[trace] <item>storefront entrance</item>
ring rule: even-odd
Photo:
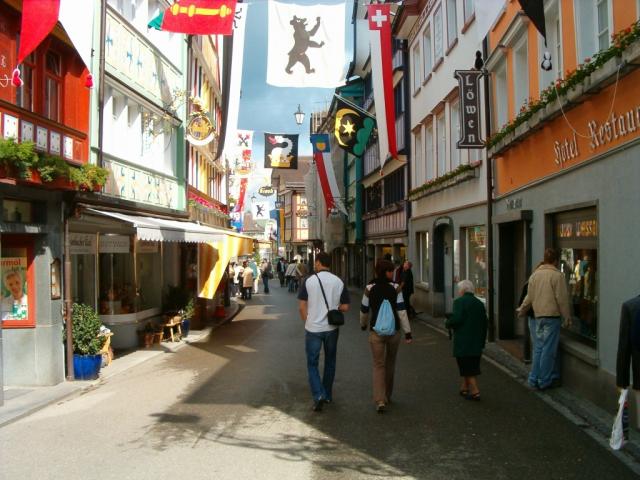
[[[531,240],[527,221],[522,220],[499,224],[499,274],[498,297],[498,336],[506,348],[516,357],[523,358],[526,329],[524,320],[518,318],[515,311],[519,305],[521,293],[529,272],[530,261],[527,257]]]
[[[454,296],[453,273],[453,230],[450,219],[439,219],[436,223],[433,236],[434,237],[433,274],[433,316],[441,316],[447,313],[452,312]]]

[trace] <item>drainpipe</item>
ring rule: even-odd
[[[106,48],[105,44],[106,38],[106,25],[107,13],[106,0],[101,0],[100,38],[99,43],[100,54],[99,59],[99,72],[98,95],[98,155],[97,162],[98,166],[103,167],[103,141],[104,119],[105,78],[105,52]]]
[[[489,157],[487,148],[486,163],[487,220],[487,226],[486,230],[487,234],[486,242],[487,246],[487,265],[488,281],[487,304],[488,326],[488,339],[491,343],[495,341],[495,334],[494,297],[494,262],[493,225],[492,221],[493,211],[493,206],[492,202],[493,198],[493,159]],[[488,72],[485,69],[485,74],[483,77],[484,83],[486,138],[490,138],[491,128],[490,102],[489,89],[490,84]],[[483,41],[483,58],[486,60],[488,56],[488,40],[486,36]]]
[[[71,286],[71,267],[70,245],[69,220],[73,213],[73,201],[68,202],[64,201],[67,207],[64,217],[64,311],[63,315],[66,328],[66,352],[67,380],[71,382],[74,378],[73,351],[73,340]]]

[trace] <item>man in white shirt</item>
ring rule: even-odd
[[[315,274],[310,275],[302,284],[298,293],[300,315],[305,324],[305,347],[307,358],[307,365],[310,387],[313,399],[313,411],[321,411],[324,403],[330,403],[332,399],[332,388],[335,375],[337,347],[339,328],[328,323],[328,310],[338,309],[343,312],[348,311],[350,299],[348,290],[341,279],[329,271],[331,260],[330,256],[325,252],[321,252],[316,255],[315,264]],[[324,370],[321,380],[318,366],[320,353],[323,348],[325,353]],[[326,303],[322,293],[326,296]]]

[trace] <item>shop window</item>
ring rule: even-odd
[[[450,104],[450,141],[451,163],[451,169],[453,170],[459,166],[461,162],[461,150],[457,148],[457,143],[461,136],[460,115],[460,105],[457,99]]]
[[[539,56],[538,65],[543,61],[543,55],[547,50],[552,56],[552,64],[553,70],[547,71],[540,69],[540,76],[539,89],[541,91],[548,87],[558,78],[563,77],[562,60],[562,35],[559,5],[557,0],[548,3],[545,9],[545,24],[547,36],[547,47],[544,43],[544,39],[540,36],[538,47],[538,52]]]
[[[420,58],[420,47],[419,42],[412,48],[413,71],[413,93],[415,94],[421,86],[421,81]]]
[[[419,257],[420,261],[419,266],[419,281],[426,284],[429,284],[429,263],[430,259],[429,244],[429,232],[423,232],[417,234],[418,240],[417,244],[419,248]]]
[[[121,235],[110,235],[100,235],[99,242],[99,313],[105,315],[112,315],[132,313],[137,311],[135,302],[133,257],[131,252],[129,236]]]
[[[61,122],[62,84],[62,69],[61,56],[57,53],[52,51],[48,51],[45,56],[45,76],[44,115],[51,120],[57,122]]]
[[[576,25],[580,25],[581,28],[577,29],[578,51],[578,63],[582,63],[585,58],[590,57],[599,51],[609,47],[610,32],[609,0],[574,0],[574,5],[576,21]]]
[[[514,51],[514,109],[513,116],[517,116],[521,109],[528,104],[529,90],[528,54],[528,44],[526,36],[515,46]]]
[[[595,209],[585,209],[557,214],[554,219],[554,231],[555,245],[560,253],[559,269],[564,274],[571,305],[571,309],[573,317],[572,324],[565,332],[586,343],[595,346],[598,336],[598,250],[597,246],[598,236],[598,225]]]
[[[506,60],[502,60],[496,67],[494,74],[495,84],[494,95],[495,115],[493,118],[494,126],[494,130],[498,131],[507,123],[508,117],[508,99],[504,92],[507,92],[507,81]]]
[[[414,133],[414,156],[415,174],[413,184],[415,186],[421,185],[424,181],[424,175],[422,159],[422,154],[423,150],[422,145],[422,134],[420,129]]]
[[[441,6],[438,6],[433,18],[434,30],[434,45],[435,53],[434,57],[436,63],[443,57],[444,53],[443,25],[442,12]]]
[[[405,168],[400,168],[384,178],[384,205],[390,205],[396,202],[401,201],[405,198]]]
[[[153,308],[159,308],[161,305],[161,287],[160,283],[161,275],[161,261],[160,246],[159,242],[153,242],[139,241],[137,245],[136,260],[139,310],[145,310]]]
[[[465,275],[467,279],[471,280],[476,288],[476,296],[486,298],[487,286],[487,268],[486,245],[486,226],[473,226],[465,229],[465,237],[466,243],[465,248],[466,256]]]
[[[432,46],[431,28],[429,24],[425,30],[423,36],[423,72],[425,81],[430,74],[433,67]]]
[[[446,167],[446,127],[444,111],[442,111],[436,118],[436,124],[437,146],[436,152],[437,158],[437,176],[441,176],[445,174],[447,170]]]
[[[35,55],[32,53],[26,58],[20,66],[21,76],[23,83],[22,87],[16,89],[16,105],[30,111],[34,111],[34,94],[35,80],[36,62]]]
[[[2,278],[0,308],[3,328],[22,328],[35,326],[35,308],[36,296],[34,280],[33,245],[33,239],[29,237],[7,235],[3,234],[0,263]]]
[[[435,178],[434,158],[433,149],[433,136],[432,117],[428,117],[427,122],[427,126],[425,129],[425,169],[426,181],[431,180]]]
[[[464,16],[465,23],[467,23],[475,11],[474,4],[474,0],[463,0]]]
[[[457,8],[456,6],[457,0],[447,0],[447,36],[449,49],[453,44],[457,37]]]

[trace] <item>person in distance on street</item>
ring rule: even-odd
[[[370,329],[369,342],[372,355],[373,365],[373,399],[378,413],[383,413],[391,400],[394,383],[395,363],[400,342],[400,327],[405,331],[405,343],[411,343],[412,339],[411,329],[404,303],[401,287],[392,281],[395,268],[393,263],[387,260],[379,260],[375,267],[376,278],[365,287],[365,291],[362,299],[360,313],[360,323],[362,330]]]
[[[254,282],[253,270],[248,266],[246,261],[244,261],[243,264],[242,282],[243,286],[243,299],[247,300],[251,300]]]
[[[475,295],[475,288],[472,282],[468,280],[463,280],[457,285],[459,297],[454,300],[452,316],[446,320],[446,327],[453,330],[453,355],[457,361],[462,382],[460,389],[460,395],[470,400],[480,400],[480,392],[476,378],[480,373],[480,359],[485,345],[487,332],[487,315],[484,305]]]
[[[337,347],[339,332],[339,326],[329,324],[328,314],[330,310],[348,311],[350,299],[348,290],[341,279],[329,271],[331,257],[325,252],[321,252],[316,255],[315,262],[315,274],[309,276],[302,282],[298,294],[300,316],[305,323],[305,346],[309,383],[313,400],[313,411],[321,411],[324,403],[330,403],[333,397],[332,389],[335,375]],[[319,365],[320,350],[324,350],[324,371],[321,379],[318,365]]]

